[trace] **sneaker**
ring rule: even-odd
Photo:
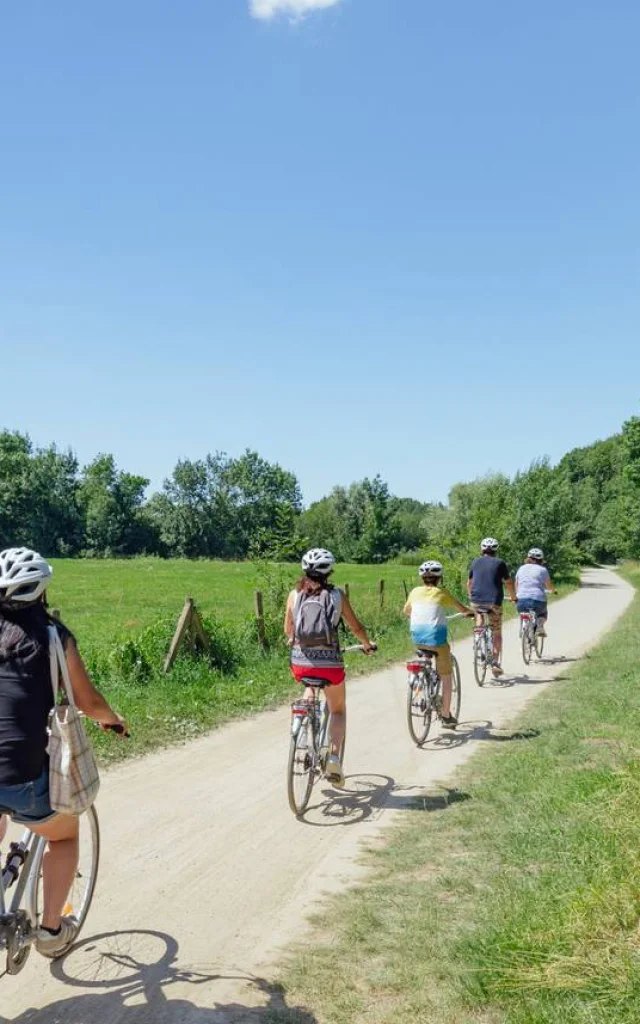
[[[537,627],[537,635],[544,638],[547,637],[547,634],[544,626],[542,625]]]
[[[442,720],[442,726],[444,729],[455,730],[458,724],[458,719],[454,716],[451,715],[447,716],[443,716],[441,722]]]
[[[492,673],[494,677],[498,677],[504,674],[502,669],[498,662],[492,662]]]
[[[75,917],[68,916],[61,918],[61,929],[59,934],[55,935],[41,927],[36,932],[36,949],[43,956],[53,958],[60,956],[65,953],[74,940],[78,929],[78,923]]]
[[[325,772],[327,780],[335,787],[341,789],[345,787],[345,779],[341,763],[338,755],[334,754],[328,757]]]

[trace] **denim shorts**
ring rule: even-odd
[[[529,598],[523,598],[518,600],[517,605],[518,612],[522,612],[533,611],[538,617],[543,618],[547,616],[547,602]]]
[[[49,775],[47,766],[38,779],[29,782],[13,785],[0,784],[0,814],[7,813],[15,823],[29,825],[42,824],[55,817],[56,813],[51,806],[49,796]]]

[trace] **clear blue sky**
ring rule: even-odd
[[[512,472],[543,453],[555,460],[571,447],[611,433],[640,408],[639,284],[640,194],[640,4],[635,0],[540,0],[534,5],[505,0],[288,0],[218,0],[58,0],[24,0],[3,6],[0,52],[0,426],[28,431],[35,441],[72,445],[84,462],[100,451],[113,451],[121,467],[148,475],[157,487],[178,458],[222,449],[236,456],[247,446],[297,472],[307,501],[335,485],[380,472],[397,494],[444,499],[451,484],[494,470]],[[298,19],[276,9],[322,7]]]

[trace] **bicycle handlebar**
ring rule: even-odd
[[[365,645],[361,644],[359,645],[353,645],[342,648],[342,653],[359,652],[365,652]],[[368,651],[369,650],[377,651],[377,644],[373,643],[368,647]]]

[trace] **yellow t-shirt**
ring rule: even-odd
[[[457,603],[451,594],[443,588],[422,585],[413,589],[409,596],[405,606],[405,612],[411,612],[410,629],[413,642],[423,646],[439,646],[447,642],[448,629],[445,608],[457,608]]]

